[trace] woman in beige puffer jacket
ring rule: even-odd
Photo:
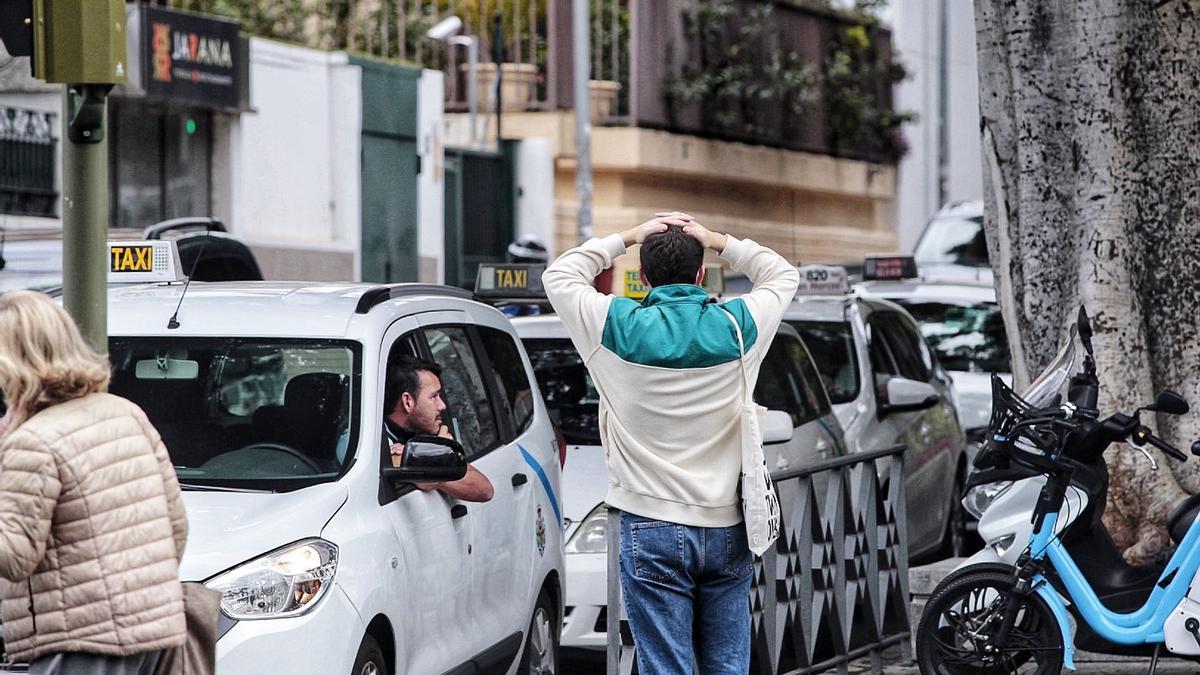
[[[182,644],[186,634],[178,565],[186,538],[186,521],[177,479],[165,447],[142,411],[129,401],[103,392],[110,375],[109,363],[87,346],[68,313],[43,294],[15,290],[0,296],[0,390],[9,409],[0,447],[0,593],[6,649],[10,658],[31,661],[31,673],[58,674],[146,675],[154,670],[162,650]]]

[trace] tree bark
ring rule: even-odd
[[[1048,364],[1081,303],[1093,318],[1103,414],[1132,410],[1166,387],[1179,392],[1200,410],[1200,288],[1200,15],[1200,0],[1062,0],[975,0],[984,161],[985,225],[1019,387]],[[1168,511],[1185,494],[1200,491],[1200,459],[1183,465],[1156,453],[1159,471],[1125,446],[1115,446],[1106,453],[1111,479],[1105,522],[1128,560],[1141,563],[1160,555],[1169,544],[1164,525]],[[1143,419],[1184,452],[1200,432],[1196,416],[1144,415]]]

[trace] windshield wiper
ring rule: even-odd
[[[184,491],[234,492],[241,493],[273,493],[276,491],[268,489],[247,488],[190,483],[180,481],[180,488]]]

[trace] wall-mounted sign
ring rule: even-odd
[[[238,37],[240,24],[234,21],[171,10],[161,7],[144,5],[142,20],[143,36],[141,50],[146,94],[150,96],[213,108],[237,108],[239,104],[241,62],[247,55],[242,54]]]
[[[639,269],[626,269],[624,273],[624,295],[635,300],[642,300],[648,295],[649,289],[641,280]]]

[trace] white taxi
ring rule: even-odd
[[[865,263],[863,281],[855,287],[865,296],[886,299],[903,307],[911,314],[939,361],[949,372],[954,381],[961,424],[969,437],[983,438],[991,412],[991,374],[995,373],[1008,383],[1012,380],[1008,343],[1001,310],[989,275],[976,279],[957,274],[946,274],[943,269],[935,266],[919,271],[907,256],[872,257]],[[880,264],[888,259],[897,262]]]
[[[152,258],[164,282],[110,286],[108,313],[113,392],[141,405],[166,442],[184,492],[190,531],[180,576],[222,591],[216,670],[227,675],[264,673],[361,674],[470,672],[559,673],[557,647],[564,601],[560,458],[548,411],[533,383],[533,370],[507,318],[463,291],[442,286],[275,282],[181,283],[171,266],[179,263],[173,252]],[[405,353],[440,363],[448,425],[461,448],[451,441],[411,442],[409,455],[425,459],[394,469],[382,438],[384,383],[390,362]],[[468,461],[492,481],[496,495],[487,503],[461,503],[440,492],[416,490],[412,482],[461,478]],[[132,247],[170,245],[166,242],[131,242]],[[133,280],[152,275],[132,270],[123,276]]]
[[[566,538],[567,592],[562,647],[598,650],[605,648],[607,632],[607,512],[604,502],[608,484],[608,472],[598,426],[599,397],[585,366],[557,315],[547,313],[517,316],[511,320],[528,353],[547,409],[566,443],[566,459],[563,468],[564,517]],[[841,430],[814,363],[795,330],[782,324],[766,355],[754,393],[755,400],[769,409],[764,430],[765,452],[769,466],[776,472],[799,468],[818,460],[844,456],[846,449]],[[508,299],[515,315],[525,313],[539,302],[540,288],[497,290],[503,279],[520,279],[517,275],[483,273],[476,293],[497,300]],[[795,495],[794,481],[779,490],[786,511]]]
[[[823,379],[850,452],[865,452],[905,444],[904,469],[910,558],[924,558],[936,553],[959,555],[963,551],[966,528],[960,504],[962,481],[955,477],[966,473],[965,439],[957,416],[953,383],[908,312],[898,304],[851,291],[843,267],[800,266],[801,285],[783,320],[800,333]]]

